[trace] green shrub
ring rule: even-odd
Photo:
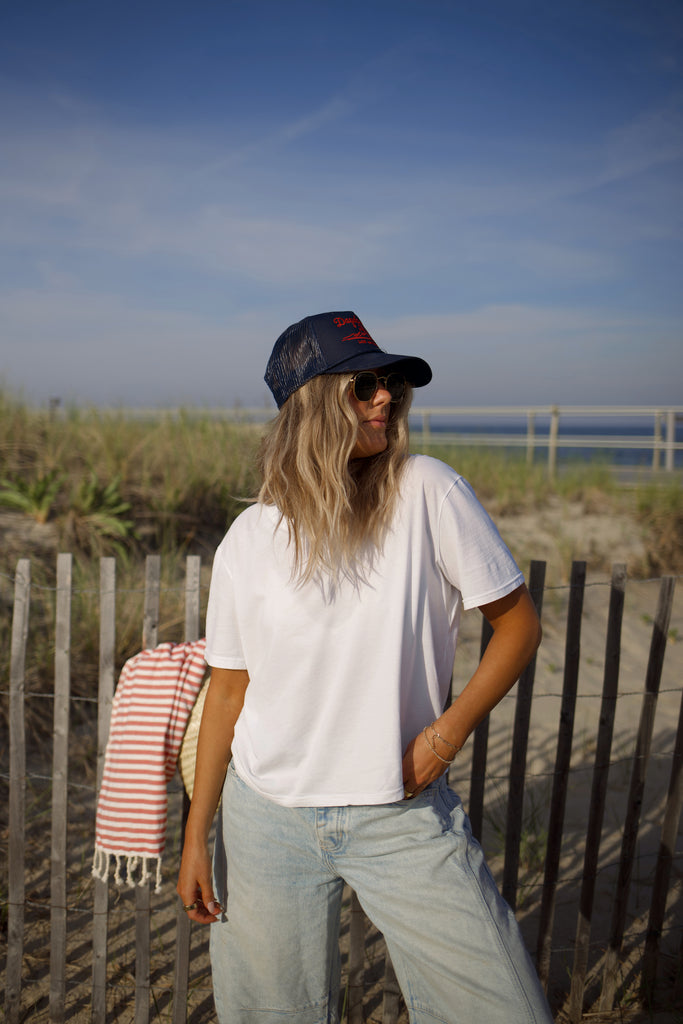
[[[53,511],[60,490],[65,478],[63,474],[53,469],[32,478],[19,477],[0,479],[0,506],[25,513],[41,524],[45,524]]]

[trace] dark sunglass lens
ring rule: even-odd
[[[392,402],[398,402],[403,396],[405,389],[405,379],[399,374],[392,373],[387,376],[386,383],[386,388],[390,395]]]
[[[379,377],[372,371],[364,371],[357,374],[354,379],[353,386],[355,397],[360,401],[370,401],[380,386],[389,392],[391,402],[400,402],[405,390],[405,379],[401,374],[391,373],[386,377]]]
[[[366,371],[356,375],[354,382],[354,394],[359,401],[369,401],[375,393],[378,385],[378,381],[376,375],[370,371]]]

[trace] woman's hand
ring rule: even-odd
[[[230,757],[234,727],[242,708],[249,679],[247,671],[221,669],[213,667],[203,711],[198,741],[193,794],[187,823],[177,891],[190,918],[201,923],[214,923],[222,909],[214,897],[208,842],[210,829],[220,798]]]
[[[208,848],[205,843],[196,844],[186,838],[184,846],[177,886],[177,891],[190,918],[200,923],[212,923],[216,921],[222,909],[214,897],[212,879],[211,864]]]
[[[448,761],[454,753],[446,748],[442,750],[436,747],[440,758],[433,749],[422,731],[418,736],[411,741],[404,754],[402,762],[404,793],[406,799],[416,796],[432,782],[439,778],[450,766],[441,757]],[[435,745],[441,741],[432,739]]]

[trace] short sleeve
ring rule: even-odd
[[[206,625],[207,644],[205,658],[211,667],[230,669],[242,669],[246,668],[239,626],[234,580],[229,565],[229,533],[217,550],[214,559],[207,610]]]
[[[490,517],[478,500],[471,487],[463,477],[457,477],[441,503],[438,525],[438,559],[440,568],[450,583],[460,591],[464,609],[479,607],[505,596],[519,587],[524,581],[524,577]]]

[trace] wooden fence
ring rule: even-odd
[[[647,767],[650,763],[655,715],[671,623],[675,578],[662,577],[652,620],[650,646],[632,757],[614,759],[613,736],[619,681],[626,574],[625,565],[614,566],[609,587],[604,666],[589,804],[586,808],[582,871],[569,881],[560,875],[567,796],[573,781],[572,755],[586,584],[586,563],[574,562],[568,589],[562,691],[556,741],[551,737],[554,766],[548,761],[542,773],[553,782],[546,832],[535,943],[529,939],[543,985],[549,983],[558,895],[563,885],[580,888],[570,985],[553,995],[557,1020],[580,1022],[589,984],[598,989],[597,1006],[601,1012],[612,1009],[633,944],[626,946],[627,910],[637,850]],[[68,925],[76,897],[68,891],[68,819],[76,801],[69,798],[69,744],[72,629],[72,556],[58,555],[54,631],[54,723],[51,780],[51,836],[44,841],[50,860],[49,913],[49,1005],[43,1009],[55,1023],[73,1018],[67,974]],[[18,1024],[26,1013],[25,912],[32,900],[27,895],[25,846],[27,762],[25,707],[31,585],[31,561],[19,561],[14,584],[9,699],[9,843],[7,905],[6,1017],[9,1024]],[[676,842],[683,801],[683,700],[671,751],[656,751],[670,765],[668,792],[658,821],[659,849],[652,871],[647,922],[640,936],[635,970],[642,999],[651,1006],[662,986],[662,940],[676,855]],[[164,956],[173,959],[172,1001],[163,1015],[150,985],[150,954],[155,912],[148,885],[135,888],[135,906],[126,911],[134,920],[134,1024],[146,1024],[151,1015],[178,1023],[188,1020],[188,981],[193,963],[190,922],[173,892],[175,924],[165,929]],[[531,710],[538,665],[535,657],[513,690],[514,720],[505,780],[507,785],[502,893],[514,909],[519,901],[525,799],[533,773],[527,770]],[[591,940],[609,771],[617,763],[630,777],[612,905],[609,943],[597,950]],[[77,898],[79,910],[90,916],[90,925],[81,929],[92,976],[87,988],[92,1021],[103,1024],[112,1011],[108,1004],[111,891],[107,883],[93,879]],[[115,680],[116,567],[114,559],[102,558],[100,565],[100,638],[96,786],[101,780]],[[369,932],[356,898],[351,896],[345,960],[348,1022],[360,1024],[368,1011],[369,970],[364,948]],[[488,719],[478,728],[471,743],[469,814],[475,836],[482,837],[493,768]],[[161,558],[147,558],[142,645],[149,648],[158,642],[161,588]],[[200,636],[201,590],[199,557],[186,559],[185,638],[193,641]],[[382,1014],[385,1023],[403,1020],[396,980],[387,957],[384,978],[379,983]],[[545,587],[545,562],[532,562],[528,585],[541,614]],[[677,965],[673,999],[681,999],[682,942]],[[195,1022],[213,1019],[207,1008],[190,1016]],[[485,620],[478,646],[483,651],[490,635]],[[187,813],[187,799],[183,795],[182,814]]]

